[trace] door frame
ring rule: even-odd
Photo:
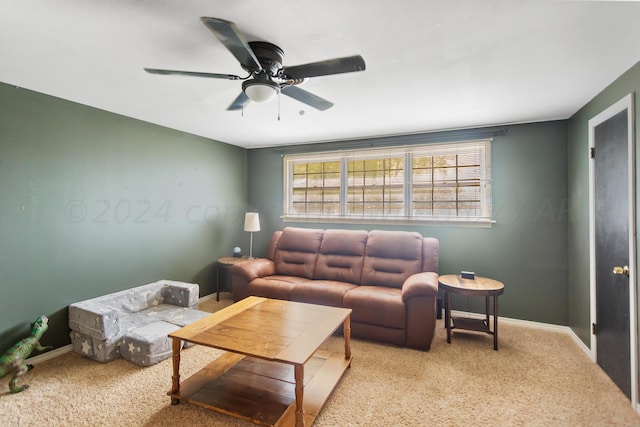
[[[635,167],[634,130],[634,94],[630,93],[588,121],[588,134],[590,151],[595,145],[595,128],[600,124],[626,109],[628,133],[627,137],[629,178],[628,186],[629,208],[628,214],[629,222],[629,289],[630,355],[631,395],[631,403],[634,408],[638,409],[638,349],[637,304],[636,263],[636,211],[635,182],[636,176]],[[590,158],[589,165],[589,224],[590,234],[589,238],[590,252],[590,326],[597,323],[596,315],[595,238],[595,183],[594,162]],[[593,362],[597,364],[597,343],[596,336],[591,332],[590,339],[590,356]]]

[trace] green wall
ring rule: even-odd
[[[499,305],[503,316],[569,326],[589,345],[589,263],[587,121],[629,93],[640,91],[640,66],[639,62],[568,120],[463,131],[287,147],[246,150],[0,83],[0,350],[8,341],[1,334],[6,331],[23,333],[29,323],[42,313],[51,317],[50,328],[43,341],[58,347],[68,343],[66,309],[72,302],[164,278],[200,283],[202,296],[214,292],[213,262],[237,245],[248,251],[248,237],[242,231],[242,216],[247,209],[261,212],[262,231],[254,234],[255,254],[264,254],[272,232],[287,226],[412,230],[441,239],[441,274],[467,269],[504,281],[507,287]],[[368,145],[375,147],[409,143],[459,140],[489,133],[497,131],[492,148],[494,224],[491,228],[417,225],[283,223],[280,218],[282,210],[282,154]],[[470,299],[456,299],[454,308],[481,311],[483,306]],[[636,136],[640,126],[640,100],[635,96]],[[636,150],[636,162],[640,165],[640,150]]]
[[[351,141],[319,145],[257,149],[248,152],[249,208],[261,213],[262,231],[254,234],[254,253],[263,256],[273,231],[288,226],[331,228],[392,229],[419,231],[423,236],[433,236],[440,239],[440,274],[454,273],[464,269],[503,281],[506,286],[505,294],[500,299],[500,314],[508,317],[567,326],[567,125],[566,121],[510,126],[498,129],[492,145],[493,204],[495,224],[490,228],[481,228],[454,226],[390,226],[363,222],[356,224],[283,223],[280,218],[282,211],[283,172],[282,155],[288,152],[320,151],[366,144],[373,146],[397,145],[420,140],[417,136]],[[469,139],[475,133],[479,135],[490,133],[495,129],[480,129],[461,132],[449,132],[422,135],[423,139],[431,142]],[[482,312],[485,306],[477,299],[462,298],[453,301],[454,308]]]
[[[588,121],[601,112],[630,93],[635,92],[636,171],[640,162],[640,151],[637,146],[638,136],[640,132],[640,100],[638,96],[640,89],[640,61],[610,85],[570,118],[568,125],[568,191],[571,209],[570,208],[568,237],[569,243],[569,305],[568,309],[569,325],[586,345],[590,347],[590,298],[589,267],[590,263],[589,252],[589,160]],[[640,188],[637,173],[636,174],[636,189]],[[640,198],[636,192],[636,204]]]
[[[329,150],[367,143],[375,147],[417,142],[418,137],[381,138],[313,145],[246,150],[0,83],[0,315],[0,349],[4,343],[1,331],[21,330],[41,313],[51,317],[51,326],[43,342],[59,346],[67,344],[66,307],[72,302],[164,278],[198,282],[203,296],[214,291],[213,264],[217,257],[230,254],[230,248],[237,245],[248,251],[248,237],[242,231],[242,214],[248,209],[261,213],[262,231],[254,234],[255,254],[264,255],[271,233],[286,226],[412,230],[441,239],[441,274],[467,269],[504,281],[507,287],[500,301],[501,314],[509,317],[570,326],[588,346],[589,340],[588,150],[587,121],[627,94],[640,91],[640,62],[610,85],[569,120],[423,135],[426,142],[449,141],[498,130],[492,148],[494,223],[492,228],[417,225],[401,226],[370,224],[283,223],[280,219],[282,208],[282,154],[317,150]],[[467,299],[457,299],[454,308],[481,311],[483,306]],[[640,122],[640,101],[636,95],[636,136]]]
[[[212,267],[217,257],[230,254],[232,247],[243,242],[242,219],[247,199],[246,150],[0,83],[0,291],[0,333],[32,321],[41,314],[51,316],[50,327],[42,342],[58,347],[68,343],[67,306],[73,302],[161,279],[170,279],[200,283],[200,295],[213,293],[215,285]]]

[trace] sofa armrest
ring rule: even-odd
[[[276,274],[275,262],[265,258],[256,258],[232,266],[231,271],[232,276],[239,277],[248,282],[257,278]]]
[[[80,302],[69,305],[69,325],[70,329],[101,340],[107,340],[119,336],[120,332],[120,311],[116,309],[94,302]]]
[[[248,296],[247,285],[253,280],[263,277],[274,275],[276,274],[276,269],[275,262],[266,258],[256,258],[232,266],[231,268],[232,288],[233,298],[236,302],[247,297]]]
[[[412,275],[405,280],[402,287],[402,294],[403,302],[415,297],[426,296],[437,296],[438,292],[438,274],[434,272],[423,272]]]
[[[407,347],[424,350],[428,350],[435,334],[436,316],[436,303],[438,292],[438,274],[434,272],[422,272],[411,276],[403,283],[402,292],[402,297],[406,306],[407,316],[406,333]]]
[[[174,281],[163,281],[163,297],[166,304],[192,308],[197,307],[199,296],[199,285],[197,284]]]

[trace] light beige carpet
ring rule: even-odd
[[[464,426],[640,426],[640,418],[626,398],[609,379],[566,334],[501,324],[499,351],[493,351],[491,336],[456,333],[451,344],[447,344],[445,331],[440,320],[430,352],[424,352],[373,343],[357,339],[352,340],[353,363],[316,420],[315,426],[425,426],[429,425]],[[170,389],[172,368],[170,359],[144,369],[122,359],[104,365],[71,352],[38,365],[25,378],[31,388],[20,394],[9,394],[6,377],[0,383],[0,426],[248,426],[252,424],[188,404],[172,406],[166,392]],[[181,360],[181,373],[184,379],[209,362],[219,351],[195,346],[184,351]],[[229,295],[218,303],[212,298],[201,305],[202,309],[213,311],[229,304]],[[330,337],[325,347],[338,351],[343,349],[342,338]]]

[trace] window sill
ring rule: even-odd
[[[284,223],[290,222],[329,223],[358,224],[379,224],[402,225],[439,226],[473,227],[480,228],[491,228],[496,221],[489,218],[439,218],[435,217],[427,218],[385,217],[342,217],[320,216],[283,215],[281,218]]]

